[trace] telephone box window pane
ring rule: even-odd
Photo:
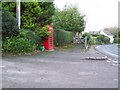
[[[52,34],[50,37],[50,46],[52,46]]]

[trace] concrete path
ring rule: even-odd
[[[97,52],[92,46],[89,51],[85,52],[83,46],[82,48],[79,44],[75,47],[70,49],[65,49],[57,51],[37,54],[35,55],[27,56],[3,57],[2,68],[2,80],[3,88],[117,88],[118,86],[118,72],[117,65],[112,65],[111,63],[107,63],[106,61],[99,60],[101,61],[93,60],[84,60],[84,57],[91,56],[104,56],[104,55]]]

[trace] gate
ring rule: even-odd
[[[79,43],[83,44],[85,42],[84,38],[78,36],[74,36],[76,37],[73,37],[73,43]]]
[[[83,44],[84,44],[85,48],[87,49],[88,48],[88,44],[87,37],[83,38],[83,37],[82,37],[77,36],[73,37],[73,43],[80,44],[78,43]]]

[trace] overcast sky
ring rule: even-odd
[[[66,4],[71,5],[69,4],[76,5],[79,7],[79,10],[81,13],[86,15],[86,27],[85,31],[89,31],[88,30],[92,31],[96,31],[101,30],[107,27],[116,26],[118,26],[118,3],[120,0],[55,0],[54,2],[55,6],[59,8],[60,9],[62,9],[64,6]]]

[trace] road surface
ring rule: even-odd
[[[2,60],[2,87],[5,88],[117,88],[118,86],[118,71],[117,66],[110,64],[103,60],[84,60],[84,57],[96,56],[104,56],[104,55],[95,50],[92,46],[89,50],[90,51],[85,52],[83,48],[85,48],[79,45],[73,48],[51,52],[39,53],[34,55],[26,56],[18,56],[10,57],[12,56],[3,57]]]
[[[120,52],[120,48],[117,48],[119,47],[115,44],[111,44],[107,45],[102,45],[96,46],[96,49],[100,52],[106,55],[112,59],[113,60],[117,61],[118,59],[118,57],[120,57],[118,52]]]

